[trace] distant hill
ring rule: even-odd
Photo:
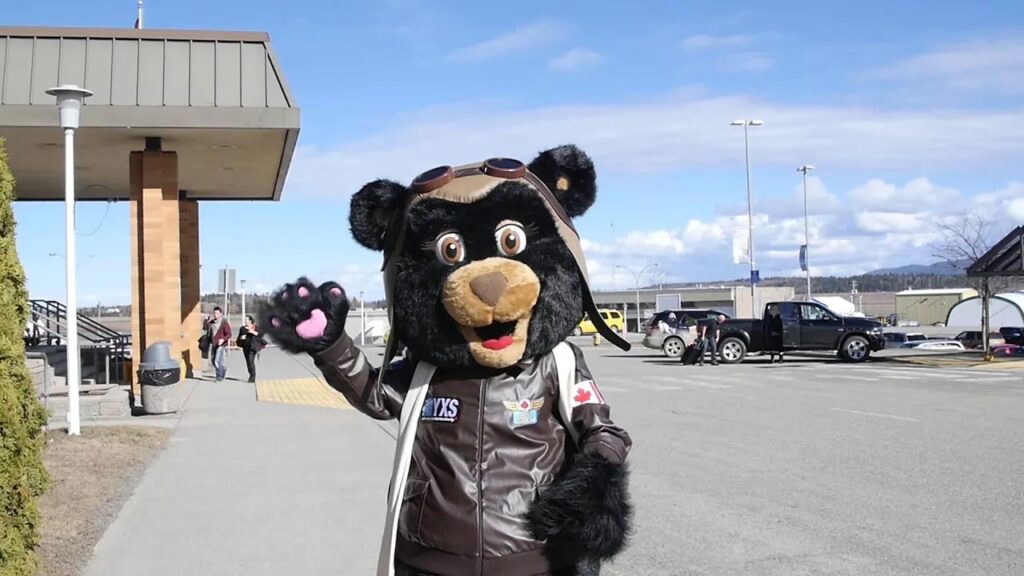
[[[939,262],[928,265],[921,265],[917,264],[909,265],[893,268],[880,269],[868,272],[864,275],[871,276],[898,275],[923,275],[946,276],[960,276],[964,275],[964,269],[968,266],[968,262],[958,263],[958,266],[954,266],[946,262]]]

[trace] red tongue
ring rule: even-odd
[[[496,339],[483,340],[482,346],[491,350],[500,350],[505,348],[512,344],[514,340],[512,336],[506,335]]]

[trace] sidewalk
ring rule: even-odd
[[[372,574],[375,566],[385,512],[386,494],[394,444],[392,423],[379,423],[353,410],[256,401],[254,385],[246,383],[243,355],[233,351],[227,362],[229,380],[220,383],[197,380],[167,449],[158,456],[97,546],[86,576],[180,576]],[[257,369],[260,379],[310,378],[317,373],[308,357],[291,357],[272,347],[264,351]],[[369,349],[371,361],[379,364],[379,349]]]

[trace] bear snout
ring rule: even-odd
[[[450,316],[459,324],[466,327],[481,327],[497,322],[507,322],[528,317],[536,303],[540,290],[539,279],[529,267],[517,261],[505,258],[495,257],[468,264],[453,272],[445,282],[442,295],[443,304]]]

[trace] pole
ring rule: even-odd
[[[754,275],[755,266],[754,251],[753,225],[752,218],[752,201],[749,150],[749,146],[748,131],[749,121],[744,121],[744,136],[745,152],[746,180],[748,203],[748,253],[750,265],[750,284],[751,294],[752,318],[756,314],[757,308],[756,301]]]
[[[641,333],[641,316],[640,311],[639,288],[639,272],[635,278],[635,289],[637,324],[637,334]]]
[[[77,309],[75,274],[75,224],[74,161],[74,128],[65,128],[65,206],[66,228],[66,299],[67,311],[66,369],[69,400],[68,416],[68,435],[80,435],[79,393],[80,379],[80,352],[78,342]]]
[[[360,346],[365,345],[365,308],[364,291],[360,291]]]
[[[806,274],[806,288],[807,300],[811,301],[811,279],[809,261],[809,231],[808,216],[807,177],[807,166],[802,168],[803,176],[804,211],[805,221],[805,250],[804,250]]]
[[[246,301],[245,280],[240,280],[241,290],[241,312],[242,318],[241,322],[244,326],[246,315]]]

